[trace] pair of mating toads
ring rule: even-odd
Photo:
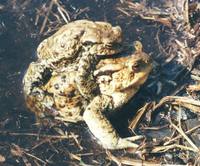
[[[72,122],[85,121],[91,131],[100,141],[104,148],[111,149],[136,148],[139,146],[133,142],[138,137],[121,138],[106,117],[105,112],[110,111],[114,111],[124,105],[137,92],[139,88],[146,80],[152,68],[151,60],[149,56],[142,51],[142,44],[139,42],[135,42],[135,52],[131,55],[121,57],[112,55],[120,53],[123,49],[122,36],[122,32],[119,26],[114,27],[110,24],[105,22],[96,22],[85,20],[78,20],[63,26],[58,32],[41,42],[37,50],[38,61],[31,63],[23,79],[24,91],[26,101],[28,108],[34,112],[39,119],[43,118],[50,117],[64,121]]]

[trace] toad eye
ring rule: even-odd
[[[86,41],[82,43],[84,44],[82,45],[87,46],[94,45],[95,43],[91,41]]]
[[[132,65],[132,69],[135,70],[133,71],[138,70],[139,66],[139,64],[140,63],[136,62]]]
[[[132,67],[131,65],[133,71],[135,72],[139,72],[140,69],[142,64],[142,61],[138,61],[133,64],[132,63]]]
[[[139,67],[139,63],[137,62],[135,62],[132,66],[132,67],[137,68]]]

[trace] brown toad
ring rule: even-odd
[[[78,65],[76,66],[79,71],[77,74],[76,82],[79,90],[82,95],[87,98],[91,98],[96,89],[96,85],[91,75],[88,74],[92,69],[98,61],[98,57],[104,55],[112,55],[117,53],[122,50],[122,35],[121,28],[118,26],[114,27],[110,24],[106,22],[96,22],[85,20],[77,20],[61,27],[58,32],[46,39],[39,45],[37,50],[38,58],[45,60],[45,62],[55,65],[56,70],[60,70],[57,68],[63,68],[62,64],[70,63],[71,65],[75,60]],[[86,83],[85,79],[89,80]]]
[[[52,110],[56,112],[55,118],[64,121],[71,121],[76,122],[80,120],[84,120],[88,126],[90,130],[100,141],[104,148],[113,149],[119,149],[123,148],[132,147],[136,148],[138,145],[132,142],[138,137],[120,138],[119,136],[111,124],[107,119],[105,115],[105,111],[114,111],[122,106],[129,101],[130,98],[137,92],[139,88],[146,80],[152,68],[150,57],[148,55],[141,51],[141,44],[138,42],[136,42],[137,45],[135,53],[126,57],[110,58],[103,59],[97,64],[96,69],[93,73],[95,78],[96,82],[100,89],[100,94],[90,100],[83,98],[77,87],[75,80],[77,71],[71,71],[67,68],[63,71],[51,77],[51,79],[41,88],[46,91],[49,97],[53,97],[53,102],[51,106],[50,106]],[[41,112],[45,114],[44,110]]]
[[[78,56],[83,56],[78,53],[84,51],[84,53],[95,55],[109,55],[114,54],[122,50],[120,47],[122,40],[122,35],[121,28],[118,26],[114,27],[110,24],[106,22],[101,22],[96,21],[96,22],[85,20],[78,20],[67,24],[62,27],[53,35],[41,42],[37,50],[38,58],[42,59],[46,59],[46,61],[51,61],[51,63],[58,63],[58,61],[69,60],[74,60]]]
[[[28,103],[35,103],[27,105],[34,105],[35,111],[43,109],[50,106],[53,101],[51,97],[46,98],[46,92],[41,89],[41,86],[45,85],[51,77],[51,76],[61,72],[66,68],[72,71],[77,71],[75,81],[78,89],[82,96],[86,98],[93,98],[94,93],[98,92],[98,88],[91,71],[93,70],[95,66],[98,61],[99,57],[104,56],[115,54],[121,51],[122,34],[119,26],[114,27],[110,24],[105,22],[96,22],[85,20],[77,20],[61,27],[56,33],[43,41],[39,46],[37,50],[38,60],[30,64],[26,73],[23,80],[25,97]]]

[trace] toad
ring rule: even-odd
[[[75,80],[78,88],[82,96],[89,99],[94,97],[94,93],[98,92],[98,88],[90,71],[94,69],[94,67],[98,61],[101,56],[107,56],[112,55],[118,53],[122,50],[122,35],[121,28],[118,26],[114,27],[110,24],[106,22],[97,22],[86,20],[77,20],[61,27],[57,32],[48,38],[42,41],[38,47],[37,52],[38,58],[36,62],[32,62],[29,66],[27,70],[23,80],[25,97],[28,96],[32,98],[32,99],[41,103],[45,95],[43,91],[40,88],[40,86],[45,84],[49,79],[53,75],[62,71],[66,67],[71,70],[79,71]]]
[[[49,109],[56,111],[55,119],[58,119],[62,121],[73,122],[84,121],[87,125],[95,137],[99,139],[104,148],[111,149],[119,149],[133,147],[131,148],[136,148],[139,146],[133,142],[138,137],[121,138],[113,127],[110,122],[107,118],[105,114],[109,111],[114,111],[120,108],[131,99],[140,87],[146,80],[152,68],[151,59],[146,53],[142,52],[142,44],[138,40],[135,44],[136,51],[131,55],[124,57],[119,57],[102,59],[96,66],[96,68],[93,73],[96,82],[100,90],[100,93],[90,100],[83,98],[77,87],[75,80],[78,71],[71,71],[68,69],[51,77],[51,78],[42,88],[47,94],[46,98],[48,99],[49,97],[53,98],[51,105],[49,105]],[[45,114],[45,110],[42,110],[42,113]]]

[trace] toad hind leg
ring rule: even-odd
[[[101,96],[98,96],[93,99],[93,100],[88,106],[85,111],[83,115],[83,118],[91,131],[95,137],[99,139],[104,148],[109,149],[114,149],[133,148],[138,148],[138,145],[132,142],[139,139],[141,139],[141,137],[139,136],[125,138],[121,138],[103,113],[103,111],[107,108],[108,108],[112,101],[110,100],[113,100],[109,97],[104,95]]]

